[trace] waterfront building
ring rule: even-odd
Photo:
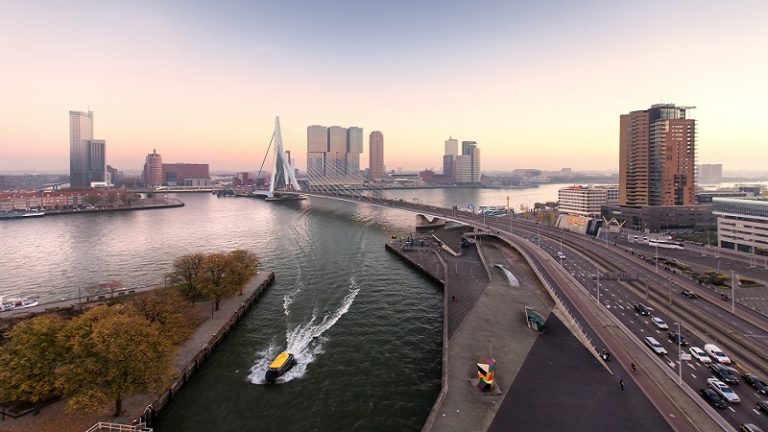
[[[764,197],[738,198],[727,198],[715,197],[713,201],[713,213],[717,218],[718,247],[763,256],[768,256],[768,198]]]
[[[695,120],[688,118],[688,111],[693,107],[678,107],[673,104],[657,104],[645,110],[634,111],[620,116],[620,192],[619,201],[621,205],[633,207],[656,206],[690,205],[694,204],[695,171],[695,152],[696,130]]]
[[[315,125],[307,127],[307,171],[310,176],[324,176],[326,173],[325,169],[326,163],[326,157],[328,150],[328,128],[323,126]]]
[[[50,190],[27,192],[0,192],[0,210],[5,212],[12,211],[51,210],[86,206],[90,196],[96,196],[103,204],[109,200],[119,203],[125,193],[125,189],[111,189],[97,190],[84,188],[82,189],[66,189]]]
[[[360,174],[360,155],[363,151],[363,129],[358,127],[349,127],[347,130],[347,152],[345,156],[345,174],[357,176]]]
[[[453,172],[453,176],[455,183],[459,184],[463,184],[472,183],[472,161],[471,156],[467,155],[457,155],[454,161]]]
[[[455,156],[450,154],[445,154],[443,157],[443,177],[450,179],[454,179],[454,172]]]
[[[106,145],[104,140],[87,140],[86,143],[88,159],[88,187],[92,187],[94,183],[107,183],[106,172]]]
[[[369,173],[368,178],[372,180],[377,180],[385,177],[386,175],[384,162],[383,135],[381,131],[372,131],[369,137]]]
[[[90,187],[89,141],[93,140],[93,112],[69,111],[70,141],[70,186],[74,188]]]
[[[449,139],[445,141],[445,148],[444,155],[458,156],[459,155],[458,150],[458,140],[451,137],[449,137]]]
[[[339,126],[332,126],[328,128],[328,153],[326,157],[326,175],[337,177],[346,174],[346,166],[345,162],[347,149],[347,129]]]
[[[197,163],[162,163],[162,177],[164,185],[173,186],[210,186],[209,164]],[[193,184],[186,180],[197,179]]]
[[[144,185],[151,188],[158,187],[163,184],[163,166],[161,154],[157,154],[156,150],[153,150],[153,153],[151,153],[146,156],[142,178]]]
[[[558,190],[559,212],[575,215],[594,217],[598,217],[601,213],[601,207],[607,203],[607,189],[588,186],[573,185]]]
[[[467,183],[478,183],[481,181],[480,164],[480,150],[477,146],[476,141],[462,141],[462,156],[469,156],[470,174],[470,181]],[[462,183],[458,179],[456,183]]]
[[[701,164],[698,169],[699,183],[704,184],[718,184],[722,182],[722,164]]]

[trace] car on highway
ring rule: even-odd
[[[763,429],[762,429],[755,425],[751,423],[747,423],[749,424],[740,424],[739,427],[739,431],[744,432],[763,432]]]
[[[668,330],[668,326],[665,322],[665,321],[660,318],[656,317],[652,317],[651,320],[652,323],[657,329],[662,330]]]
[[[691,347],[689,350],[690,354],[695,358],[702,363],[707,364],[711,363],[713,361],[712,360],[701,348],[697,347]]]
[[[730,358],[721,350],[717,346],[713,344],[705,344],[704,347],[704,351],[711,357],[716,361],[722,364],[731,364],[732,362]]]
[[[648,337],[644,337],[644,340],[645,344],[649,346],[656,354],[661,355],[666,355],[667,353],[666,349],[654,338],[649,336]]]
[[[683,289],[681,294],[685,297],[686,297],[690,299],[694,299],[698,298],[698,295],[692,291],[688,289]]]
[[[740,399],[737,394],[724,383],[716,378],[709,378],[705,381],[707,381],[708,385],[728,402],[731,403],[741,403]]]
[[[645,316],[649,316],[651,313],[651,309],[643,304],[639,303],[635,305],[635,309],[640,315]]]
[[[566,255],[562,252],[557,252],[557,258],[563,260],[561,259],[566,259]]]
[[[742,374],[743,381],[754,387],[757,392],[764,395],[768,395],[768,383],[751,373],[746,372]]]
[[[727,407],[726,401],[716,392],[713,390],[708,388],[706,389],[700,389],[700,395],[712,406],[716,408],[720,408],[722,409]]]
[[[762,400],[757,403],[757,408],[759,411],[763,411],[764,413],[768,414],[768,400]]]
[[[721,364],[717,363],[713,363],[709,365],[709,367],[714,375],[718,377],[723,381],[729,384],[739,384],[738,373],[733,369]]]
[[[669,331],[668,333],[668,337],[670,341],[671,341],[675,344],[679,344],[684,346],[688,345],[688,343],[684,336],[683,336],[679,334],[675,331]]]

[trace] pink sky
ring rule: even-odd
[[[618,169],[618,115],[662,101],[698,107],[693,112],[698,122],[698,162],[724,164],[726,169],[763,169],[766,139],[763,104],[768,98],[768,26],[768,7],[764,1],[743,2],[725,7],[684,2],[662,9],[649,4],[645,11],[630,11],[614,4],[560,11],[533,9],[470,9],[465,27],[455,19],[463,11],[425,9],[409,22],[399,22],[397,13],[382,18],[379,38],[367,34],[368,11],[352,11],[347,18],[362,23],[343,34],[301,33],[316,16],[249,9],[211,12],[158,6],[61,3],[0,5],[0,53],[4,66],[0,83],[0,170],[68,170],[68,110],[94,110],[96,137],[107,141],[108,163],[120,169],[141,169],[145,155],[155,149],[169,162],[208,162],[213,170],[257,170],[270,138],[275,114],[281,117],[284,143],[304,169],[307,125],[315,124],[363,127],[366,140],[360,166],[368,166],[368,134],[375,129],[384,132],[386,168],[439,169],[445,138],[476,140],[482,150],[483,170],[522,168]],[[286,21],[274,31],[257,32],[258,24],[237,17],[247,12],[259,17],[273,12]],[[426,18],[438,12],[454,19],[448,23]]]

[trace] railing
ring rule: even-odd
[[[131,432],[153,432],[153,428],[148,428],[142,423],[135,425],[130,425],[114,423],[104,422],[99,422],[94,425],[85,431],[86,432]]]

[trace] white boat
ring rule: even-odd
[[[479,207],[478,214],[488,216],[505,216],[509,214],[508,209],[504,206],[495,206],[481,205]]]
[[[0,312],[13,310],[27,308],[36,306],[40,303],[37,299],[28,297],[18,297],[5,299],[4,297],[0,296]]]

